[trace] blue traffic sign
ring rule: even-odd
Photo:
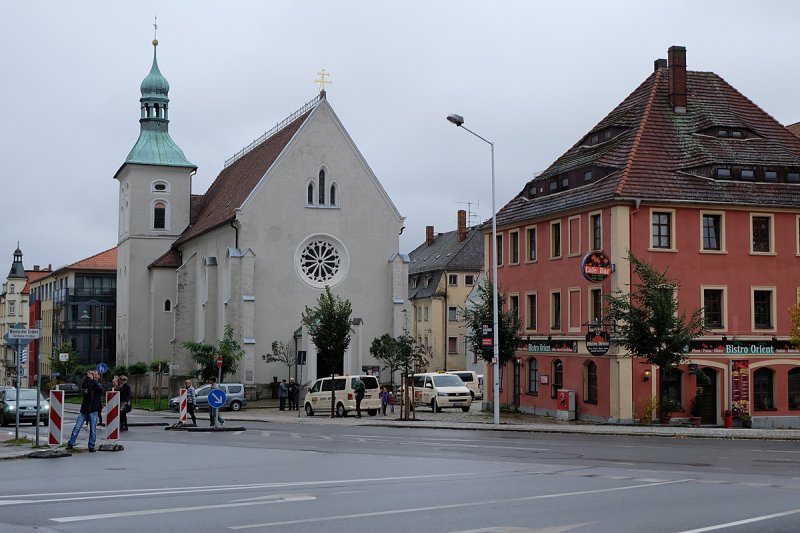
[[[225,403],[226,399],[226,395],[224,391],[220,389],[214,389],[209,392],[208,398],[208,402],[210,406],[214,408],[218,408],[222,407]]]
[[[97,370],[100,374],[104,374],[108,371],[108,367],[107,364],[100,362],[97,366]]]

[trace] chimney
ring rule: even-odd
[[[669,97],[674,109],[675,113],[686,113],[687,100],[686,67],[686,48],[682,46],[671,46],[668,50],[669,90]]]
[[[667,68],[668,66],[667,59],[658,59],[654,61],[654,72],[656,72],[661,68]]]
[[[34,265],[33,268],[33,270],[38,272],[40,269],[40,265]]]
[[[434,240],[434,226],[426,226],[426,245],[429,246],[433,244]]]
[[[457,217],[457,241],[461,242],[465,239],[466,235],[466,210],[458,210]]]

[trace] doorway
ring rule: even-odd
[[[717,371],[709,367],[705,367],[700,370],[697,376],[698,399],[701,403],[701,424],[717,425],[718,421],[717,392]]]

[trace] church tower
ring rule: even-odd
[[[118,259],[117,284],[117,362],[126,365],[134,362],[169,358],[169,354],[154,353],[152,332],[154,323],[164,322],[156,313],[149,266],[166,252],[189,223],[190,214],[191,178],[197,167],[186,159],[185,155],[169,135],[169,84],[160,72],[157,60],[158,39],[153,39],[153,60],[151,70],[141,83],[140,114],[140,133],[137,141],[114,177],[119,183]]]

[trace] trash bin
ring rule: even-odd
[[[732,428],[733,424],[733,420],[732,411],[730,410],[726,410],[724,414],[724,427],[730,429],[728,428]]]

